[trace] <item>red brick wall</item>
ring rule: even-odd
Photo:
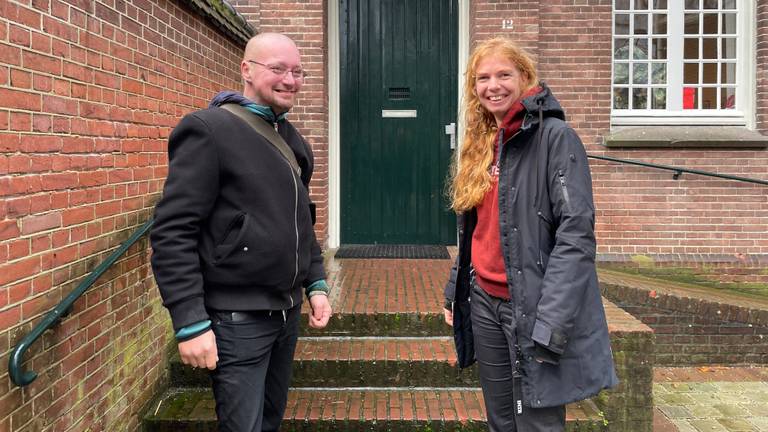
[[[502,2],[487,0],[473,2],[471,27],[477,41],[500,33],[521,40],[521,44],[532,50],[539,60],[540,77],[548,83],[565,108],[569,121],[579,133],[590,153],[768,180],[768,151],[715,149],[700,150],[662,149],[609,150],[601,145],[601,138],[610,129],[611,0],[557,0],[545,2]],[[687,254],[706,255],[768,255],[768,192],[764,186],[690,175],[674,180],[669,172],[591,160],[597,215],[599,251],[604,254],[642,255],[679,254],[682,261]],[[758,110],[758,128],[766,130],[766,43],[768,7],[763,3],[758,9]],[[504,19],[513,21],[513,30],[501,29]]]
[[[221,88],[241,89],[238,70],[242,49],[179,3],[162,0],[96,1],[62,0],[0,0],[0,239],[0,365],[0,431],[137,430],[137,413],[162,381],[170,324],[151,277],[147,239],[133,248],[75,304],[72,314],[35,344],[26,357],[25,367],[41,374],[34,383],[22,389],[12,385],[7,375],[8,352],[41,317],[77,285],[113,249],[149,217],[166,175],[166,138],[182,114],[203,106]]]
[[[757,61],[756,70],[756,80],[757,118],[757,128],[764,133],[768,130],[768,3],[764,2],[757,2],[757,14],[756,18],[757,22],[756,39],[756,57]]]
[[[295,41],[301,53],[303,65],[309,75],[300,93],[295,107],[291,110],[289,117],[312,146],[315,158],[315,168],[310,188],[311,199],[317,204],[317,219],[315,230],[321,246],[325,246],[328,230],[328,128],[327,41],[326,1],[321,0],[310,0],[298,2],[287,2],[283,0],[236,0],[232,2],[259,33],[272,32],[284,33]]]
[[[715,292],[708,293],[706,300],[688,295],[683,296],[672,292],[662,293],[642,288],[602,283],[601,288],[604,296],[653,329],[655,336],[653,351],[653,363],[660,366],[712,365],[768,365],[768,311],[741,299],[725,296],[721,297]]]

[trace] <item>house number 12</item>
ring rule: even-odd
[[[507,30],[507,29],[510,30],[514,28],[513,21],[512,19],[503,19],[502,22],[501,28]]]

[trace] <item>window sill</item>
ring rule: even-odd
[[[768,148],[768,137],[742,127],[722,126],[644,126],[642,127],[628,127],[614,130],[603,137],[604,145],[609,148],[716,148],[721,149],[726,148]]]

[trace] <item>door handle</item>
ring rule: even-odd
[[[452,123],[445,125],[445,134],[450,136],[450,149],[453,149],[452,150],[456,148],[456,123],[452,122]]]

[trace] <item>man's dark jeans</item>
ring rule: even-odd
[[[286,407],[288,390],[292,374],[292,364],[298,336],[298,326],[300,315],[300,305],[286,311],[228,312],[211,312],[219,359],[217,367],[211,374],[219,427],[219,432],[247,432],[278,431]]]
[[[489,430],[493,432],[563,432],[565,423],[565,406],[546,408],[533,408],[525,406],[521,415],[515,416],[513,389],[513,367],[516,339],[514,330],[516,323],[512,302],[491,296],[473,282],[470,302],[472,327],[474,334],[474,343],[480,379],[486,407]]]

